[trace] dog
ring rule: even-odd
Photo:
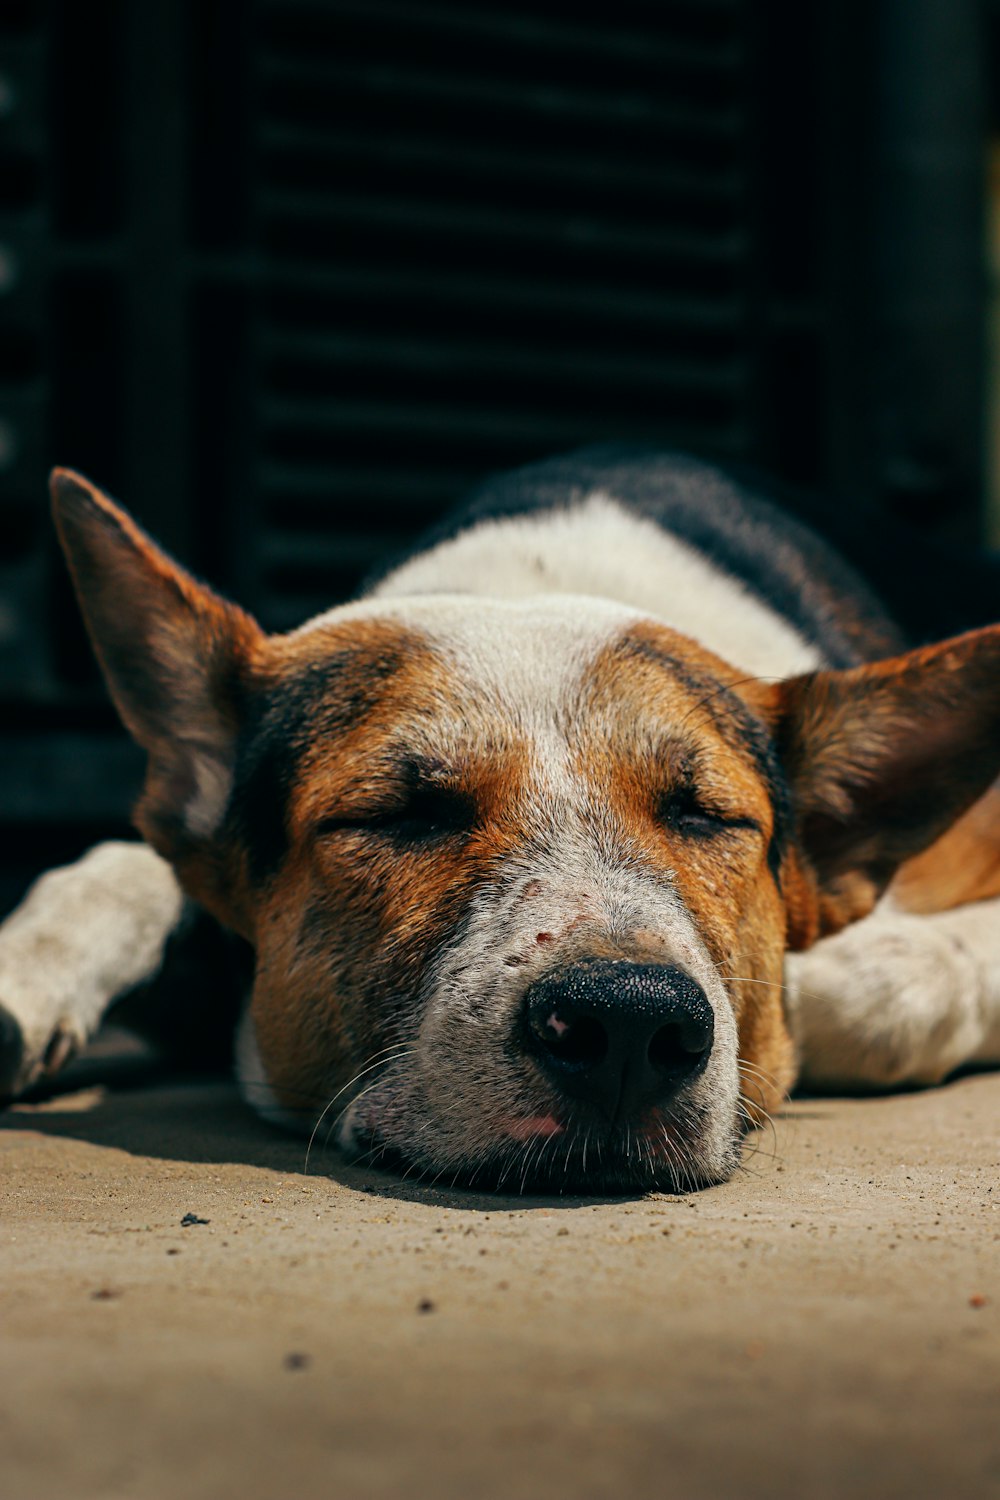
[[[725,1181],[738,1165],[744,1134],[778,1106],[795,1083],[854,1089],[935,1083],[966,1063],[1000,1063],[1000,625],[910,650],[867,587],[827,546],[749,486],[693,458],[603,448],[540,463],[486,483],[458,516],[354,600],[275,637],[176,565],[108,498],[79,475],[57,469],[51,481],[56,524],[96,652],[122,720],[149,760],[135,822],[145,842],[101,845],[72,867],[45,875],[0,931],[0,996],[7,1093],[15,1097],[85,1044],[111,1006],[153,978],[192,904],[253,947],[255,975],[235,1048],[247,1100],[272,1121],[313,1131],[322,1120],[346,1155],[464,1182],[573,1191],[686,1190]]]

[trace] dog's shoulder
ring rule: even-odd
[[[447,592],[509,596],[552,593],[608,598],[652,615],[695,638],[747,671],[784,675],[820,666],[846,666],[902,650],[903,640],[864,582],[825,542],[741,477],[687,455],[603,446],[537,463],[487,481],[407,559],[400,560],[370,588],[376,597]]]

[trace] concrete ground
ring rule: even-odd
[[[503,1497],[508,1500],[782,1497],[970,1497],[1000,1496],[1000,1075],[975,1075],[930,1093],[860,1101],[805,1100],[792,1106],[730,1185],[695,1196],[608,1201],[491,1199],[349,1170],[321,1152],[303,1173],[304,1148],[254,1121],[223,1083],[153,1084],[132,1092],[87,1091],[6,1114],[0,1129],[0,1494],[7,1500],[240,1500]]]

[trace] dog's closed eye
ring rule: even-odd
[[[470,832],[476,811],[467,795],[448,788],[426,784],[408,788],[393,801],[330,816],[322,820],[315,829],[317,837],[324,838],[346,832],[377,837],[408,845],[427,844]]]
[[[660,822],[672,832],[693,839],[708,839],[727,833],[742,830],[761,831],[759,823],[753,818],[739,815],[710,806],[703,802],[692,784],[682,784],[662,794],[657,805],[657,815]]]

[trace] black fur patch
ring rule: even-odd
[[[258,886],[265,883],[278,871],[288,849],[287,824],[288,800],[303,752],[317,741],[334,738],[359,722],[378,700],[382,687],[400,669],[402,658],[391,652],[376,655],[359,648],[338,652],[284,679],[272,693],[249,705],[248,718],[237,745],[233,790],[227,816],[227,832],[236,837],[247,849],[251,881]]]

